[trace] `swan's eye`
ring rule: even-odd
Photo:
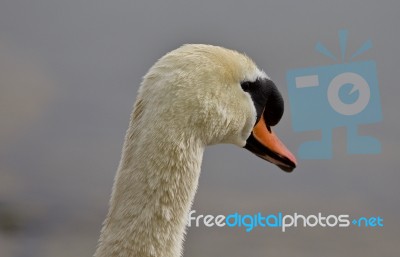
[[[241,83],[241,88],[242,86],[243,91],[248,92],[250,91],[250,82],[246,81]]]
[[[274,83],[274,82],[268,79],[258,79],[253,82],[245,81],[241,83],[242,90],[250,94],[257,113],[257,117],[256,122],[260,119],[261,115],[264,115],[265,120],[269,126],[273,126],[277,124],[280,120],[283,114],[284,108],[283,98]]]

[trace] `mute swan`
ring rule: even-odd
[[[121,159],[115,179],[110,202],[109,212],[103,226],[95,257],[180,257],[182,252],[182,243],[188,216],[197,187],[203,153],[205,146],[220,143],[229,143],[248,149],[260,157],[277,165],[285,171],[292,171],[296,165],[296,159],[271,130],[279,121],[283,113],[283,100],[275,85],[263,71],[259,70],[252,60],[243,54],[217,46],[193,44],[183,46],[167,54],[155,63],[143,79],[131,117],[129,127],[126,134]]]

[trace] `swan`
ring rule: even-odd
[[[274,83],[249,57],[236,51],[217,46],[198,44],[187,44],[166,54],[153,65],[143,79],[131,114],[129,127],[126,133],[122,154],[115,178],[108,213],[103,225],[94,257],[181,257],[187,219],[198,184],[203,152],[207,145],[226,143],[244,147],[263,159],[275,164],[285,171],[290,172],[296,167],[297,160],[271,129],[281,119],[283,112],[283,99]]]

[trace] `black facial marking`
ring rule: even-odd
[[[254,103],[257,115],[257,123],[263,113],[264,114],[264,118],[268,126],[273,126],[277,124],[280,120],[283,114],[284,110],[284,104],[283,99],[280,93],[275,85],[273,81],[264,78],[262,79],[260,78],[253,82],[245,81],[241,83],[241,86],[244,91],[249,93]]]

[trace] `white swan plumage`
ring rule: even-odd
[[[122,155],[115,179],[108,214],[104,222],[95,257],[179,257],[182,253],[182,244],[188,216],[197,187],[204,148],[209,144],[227,143],[246,148],[260,157],[277,165],[286,171],[292,171],[296,165],[296,159],[286,148],[270,128],[279,121],[283,113],[283,100],[271,79],[247,56],[235,51],[216,46],[196,44],[188,44],[170,52],[157,61],[144,77],[134,106],[122,151]]]

